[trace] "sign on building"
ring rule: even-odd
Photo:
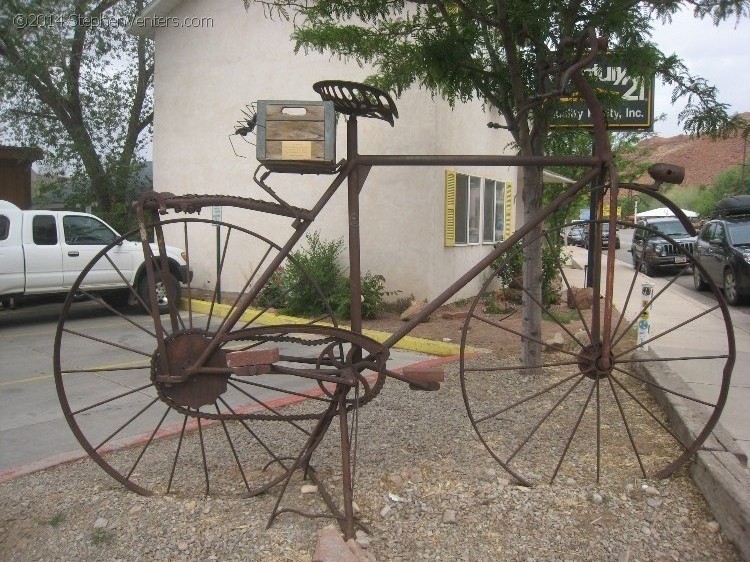
[[[631,76],[626,68],[600,62],[583,71],[595,86],[600,101],[607,115],[608,128],[612,130],[653,130],[654,97],[655,77],[648,79]],[[559,106],[553,118],[553,127],[562,128],[592,128],[593,124],[590,111],[579,95],[560,98]]]

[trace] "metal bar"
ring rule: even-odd
[[[600,157],[592,156],[518,156],[496,155],[364,155],[360,154],[357,158],[358,165],[373,166],[441,166],[445,165],[468,166],[566,166],[597,167],[604,161]]]

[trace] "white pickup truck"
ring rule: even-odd
[[[93,215],[69,211],[23,210],[9,202],[0,200],[0,294],[4,299],[21,296],[68,292],[82,271],[95,255],[120,236],[112,227]],[[134,304],[137,300],[130,287],[134,287],[145,303],[149,303],[144,257],[141,243],[123,240],[106,252],[116,269],[105,259],[101,259],[87,275],[80,289],[101,295],[103,299],[113,305]],[[186,282],[189,274],[183,251],[178,248],[166,247],[171,274],[180,282]],[[159,307],[163,312],[167,303],[165,287],[160,275],[157,285]],[[179,297],[180,287],[177,282],[175,289]],[[158,255],[157,247],[153,244],[154,254]]]

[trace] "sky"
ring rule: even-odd
[[[701,76],[717,87],[719,101],[730,105],[730,114],[750,111],[750,18],[744,18],[738,23],[733,19],[715,26],[710,19],[697,19],[688,11],[684,11],[673,18],[672,24],[657,25],[652,38],[666,55],[677,54],[690,70],[691,74]],[[654,131],[664,138],[684,133],[677,123],[677,116],[684,107],[684,102],[679,101],[673,106],[671,102],[672,87],[662,85],[657,79],[655,97],[655,116],[666,113],[667,121],[655,123]]]

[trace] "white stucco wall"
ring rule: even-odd
[[[310,86],[321,79],[364,80],[367,70],[324,54],[293,54],[290,23],[265,18],[258,5],[246,12],[240,0],[184,0],[169,14],[178,17],[213,17],[213,27],[155,29],[156,52],[154,154],[154,188],[175,193],[221,193],[268,199],[251,180],[256,166],[255,148],[233,136],[235,149],[246,158],[236,158],[228,138],[245,105],[260,99],[319,99]],[[444,248],[444,168],[373,168],[361,195],[362,270],[385,275],[388,288],[422,299],[434,297],[489,251],[490,245]],[[498,154],[508,146],[509,134],[486,128],[486,123],[498,117],[484,112],[480,103],[461,105],[454,110],[424,92],[412,90],[396,101],[400,116],[394,128],[379,120],[359,119],[359,153],[414,154]],[[309,208],[316,201],[332,176],[273,175],[268,182],[293,205]],[[343,186],[311,227],[329,239],[347,236],[346,190]],[[225,209],[224,220],[247,224],[281,244],[292,234],[290,220],[246,211],[234,215]],[[515,183],[515,168],[460,169],[456,171]],[[344,120],[338,119],[337,158],[344,158],[346,145]],[[229,290],[241,280],[243,267],[226,272],[223,288]],[[192,262],[200,285],[210,288],[211,274],[201,275],[199,264]],[[465,297],[475,294],[479,280],[456,296]],[[214,244],[206,242],[206,252],[214,251]]]

